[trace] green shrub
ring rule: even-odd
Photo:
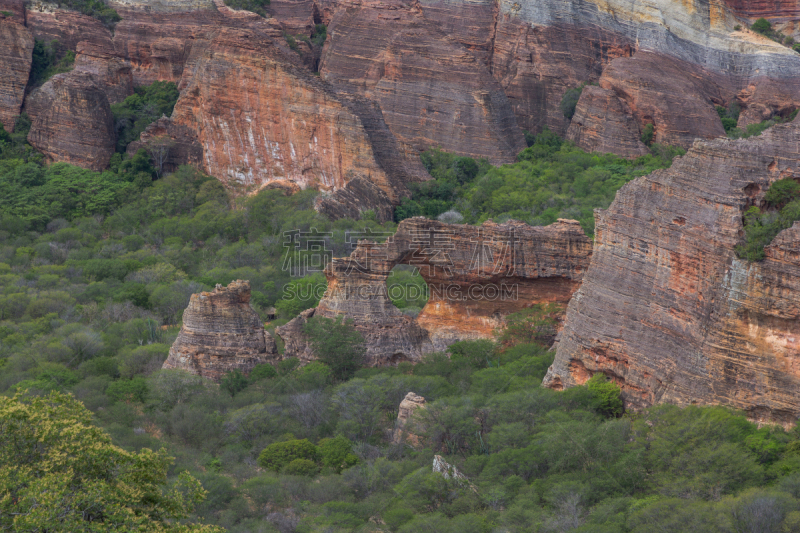
[[[574,116],[575,110],[583,89],[587,83],[582,83],[581,85],[575,88],[568,89],[562,97],[559,106],[562,113],[565,118],[570,119]]]
[[[363,365],[366,352],[364,336],[354,328],[351,320],[346,320],[342,314],[336,318],[330,319],[319,316],[312,317],[304,327],[304,332],[308,335],[310,343],[317,357],[331,369],[334,378],[338,380],[345,380],[351,377]]]
[[[114,118],[117,135],[117,149],[118,153],[124,153],[129,143],[140,139],[140,135],[150,124],[164,115],[170,117],[180,94],[174,82],[156,81],[149,85],[136,87],[135,94],[127,97],[123,102],[111,105],[112,114]],[[147,169],[136,169],[142,171]]]
[[[734,31],[740,31],[742,28],[742,26],[738,24],[737,23],[734,27]]]
[[[107,28],[112,29],[121,18],[117,12],[106,4],[103,0],[59,0],[58,2],[61,6],[69,8],[89,16],[97,19],[103,23]]]
[[[236,394],[248,387],[248,379],[240,370],[236,369],[227,373],[221,378],[220,385],[221,389],[227,392],[231,397],[235,397]]]
[[[588,380],[586,384],[587,389],[592,393],[594,409],[600,414],[607,417],[618,417],[622,415],[623,409],[623,402],[621,396],[621,390],[616,384],[612,382],[603,373],[598,373]]]
[[[29,81],[29,87],[34,88],[43,84],[54,75],[72,70],[75,59],[75,52],[64,48],[60,46],[59,41],[55,39],[48,42],[36,39],[34,43]]]
[[[773,182],[767,191],[764,198],[766,202],[775,207],[779,207],[800,196],[800,185],[793,178],[785,178]]]
[[[759,18],[752,24],[751,29],[756,32],[764,35],[768,35],[771,33],[772,29],[771,23],[767,20],[763,18]]]
[[[314,461],[307,459],[294,459],[285,466],[282,471],[284,474],[300,476],[313,476],[320,470]]]
[[[317,306],[327,288],[327,281],[324,275],[319,272],[303,278],[293,280],[285,285],[282,298],[275,304],[276,310],[281,317],[289,319],[293,318],[303,311]]]
[[[278,375],[277,371],[273,365],[268,363],[261,363],[263,364],[256,365],[250,373],[248,377],[251,382],[261,381],[260,380],[273,378]]]
[[[311,38],[311,41],[318,46],[323,46],[325,41],[327,37],[327,26],[324,24],[316,24]]]
[[[338,473],[358,463],[358,459],[352,452],[353,445],[346,437],[340,436],[332,438],[323,439],[318,443],[319,457],[323,466],[331,468]]]
[[[149,390],[146,380],[140,377],[136,377],[129,380],[122,379],[112,382],[106,390],[106,394],[114,401],[129,402],[138,402],[143,403],[147,398]]]
[[[305,459],[311,461],[316,461],[318,456],[318,451],[316,446],[306,439],[300,440],[290,440],[282,442],[277,442],[268,446],[259,454],[258,463],[263,468],[279,472],[290,463],[297,459]]]
[[[263,17],[267,17],[266,7],[270,5],[270,0],[225,0],[225,5],[233,9],[250,11]]]
[[[640,141],[644,144],[649,147],[653,143],[654,139],[654,125],[651,123],[647,123],[643,129],[640,137]]]

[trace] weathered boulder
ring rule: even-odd
[[[204,292],[192,295],[189,305],[183,314],[183,325],[163,365],[163,369],[179,369],[217,381],[226,373],[235,370],[249,373],[256,365],[273,361],[278,356],[274,340],[264,329],[258,315],[250,305],[250,285],[248,281],[237,280],[224,287],[218,286],[213,292]]]
[[[27,29],[17,21],[20,17],[6,17],[0,14],[0,70],[0,122],[8,132],[12,131],[16,116],[20,114],[31,65],[34,40]]]
[[[99,81],[93,75],[80,71],[73,71],[68,73],[56,75],[32,93],[26,102],[25,109],[33,121],[27,141],[35,148],[43,153],[50,161],[65,162],[98,171],[105,169],[115,150],[115,131],[108,99]]]
[[[294,357],[298,358],[303,363],[307,363],[316,359],[308,339],[304,332],[304,326],[315,314],[316,308],[312,308],[304,311],[284,325],[277,327],[275,331],[284,343],[283,359]]]
[[[759,136],[744,140],[697,141],[686,156],[676,160],[670,168],[641,177],[623,187],[608,210],[596,212],[595,248],[583,283],[570,302],[554,361],[543,383],[556,390],[583,383],[596,373],[604,373],[621,386],[627,406],[638,408],[664,401],[682,404],[721,404],[743,409],[754,419],[792,423],[800,414],[800,305],[800,281],[799,226],[784,230],[767,249],[767,259],[753,263],[738,258],[734,247],[743,240],[742,213],[752,205],[760,205],[771,182],[784,177],[800,178],[800,120],[774,127]]]
[[[407,427],[412,417],[417,410],[426,408],[425,398],[413,392],[409,392],[399,405],[399,410],[398,415],[392,435],[392,442],[395,444],[407,443],[415,446],[419,444],[419,436],[412,434],[407,431]]]
[[[67,9],[60,8],[55,4],[38,0],[26,4],[26,24],[30,32],[36,39],[48,42],[55,40],[65,49],[75,51],[79,42],[83,41],[90,42],[100,45],[106,45],[112,42],[112,33],[100,21],[92,17]]]
[[[649,154],[648,148],[640,141],[641,133],[628,104],[613,91],[596,86],[586,86],[583,90],[565,137],[586,150],[603,153],[612,153],[626,157],[634,157]]]
[[[591,255],[591,243],[577,222],[563,220],[546,227],[533,227],[513,221],[503,224],[488,222],[480,226],[452,225],[419,217],[401,221],[395,234],[381,245],[367,239],[361,240],[350,257],[333,259],[325,269],[329,287],[314,313],[329,319],[343,314],[366,339],[368,365],[396,364],[402,361],[418,361],[424,353],[445,348],[457,340],[491,338],[503,322],[503,317],[536,303],[567,303],[580,284]],[[406,316],[392,304],[387,291],[386,279],[397,264],[416,265],[429,288],[430,298],[417,319]],[[303,338],[301,324],[310,314],[277,329],[287,346],[297,346],[284,353],[308,358],[313,356]]]
[[[191,165],[201,169],[203,160],[203,149],[192,130],[185,126],[175,124],[171,119],[163,117],[148,126],[142,133],[139,140],[130,143],[126,151],[130,157],[143,148],[157,151],[161,147],[165,152],[163,159],[163,172],[174,172],[180,165]]]
[[[87,73],[93,76],[105,93],[110,104],[118,103],[134,93],[134,87],[131,64],[127,61],[116,56],[112,42],[80,41],[76,46],[76,57],[74,70]]]

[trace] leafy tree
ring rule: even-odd
[[[765,35],[769,35],[772,31],[772,27],[770,22],[764,18],[759,18],[752,24],[751,29],[756,32]]]
[[[48,42],[36,39],[34,43],[29,81],[28,83],[30,88],[34,88],[43,84],[54,75],[72,70],[75,59],[75,51],[64,49],[60,44],[58,40],[54,39]]]
[[[640,138],[641,142],[647,146],[651,146],[654,140],[654,125],[651,123],[647,123],[643,129]]]
[[[323,466],[331,468],[337,473],[358,463],[358,457],[352,453],[353,444],[346,437],[338,436],[333,438],[323,439],[318,443],[318,447],[320,460]]]
[[[220,387],[233,397],[239,392],[248,387],[248,378],[240,371],[236,369],[225,374],[220,381]]]
[[[315,474],[319,471],[319,468],[315,462],[309,459],[298,458],[293,460],[286,465],[283,469],[284,474],[300,476],[311,476]]]
[[[327,282],[324,276],[320,273],[316,273],[309,276],[291,281],[285,286],[283,298],[275,304],[276,309],[281,316],[287,318],[293,318],[303,311],[317,306],[327,287]]]
[[[587,83],[583,83],[575,88],[568,89],[563,96],[559,105],[563,115],[565,118],[570,119],[573,117],[576,107],[583,89]]]
[[[785,178],[775,181],[769,188],[764,196],[765,201],[775,207],[780,207],[784,205],[788,202],[800,196],[800,185],[793,178]]]
[[[345,380],[353,376],[358,369],[363,365],[366,353],[365,341],[363,335],[354,328],[351,320],[346,321],[343,315],[333,319],[317,316],[312,317],[304,327],[304,331],[309,337],[309,341],[315,353],[320,360],[330,367],[335,379],[340,380]]]
[[[264,379],[268,379],[276,377],[278,375],[277,371],[273,365],[268,363],[261,363],[263,364],[256,365],[250,373],[248,377],[251,382],[255,382]]]
[[[222,531],[217,527],[186,524],[173,521],[188,517],[194,506],[205,498],[205,492],[198,481],[186,473],[181,474],[176,484],[170,487],[166,485],[167,471],[172,460],[163,449],[157,453],[145,448],[138,453],[130,453],[112,444],[109,435],[93,425],[91,413],[79,402],[69,395],[54,392],[46,397],[25,398],[19,394],[12,397],[0,397],[0,493],[0,528],[11,531],[147,531],[203,532]]]
[[[273,443],[262,450],[258,457],[258,463],[261,467],[278,472],[288,465],[293,461],[297,459],[306,459],[315,462],[318,456],[318,451],[316,446],[306,439],[296,439],[282,442]]]
[[[622,415],[623,409],[623,402],[621,396],[621,389],[614,383],[609,380],[608,377],[601,373],[596,373],[586,384],[587,389],[592,392],[594,409],[600,414],[607,417],[618,417]]]
[[[123,102],[111,105],[111,109],[117,133],[117,152],[124,153],[129,143],[138,139],[147,126],[158,119],[163,115],[170,116],[180,95],[175,82],[157,81],[149,85],[136,87],[135,94],[127,97]],[[162,154],[166,145],[162,143],[153,143],[150,149]],[[163,158],[153,158],[160,159],[163,167]]]

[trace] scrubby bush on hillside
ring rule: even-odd
[[[270,5],[270,0],[225,0],[224,4],[233,9],[250,11],[263,17],[267,17],[266,7]]]
[[[55,39],[48,42],[42,40],[36,39],[34,43],[30,73],[28,84],[30,88],[38,87],[43,84],[54,75],[72,70],[75,59],[75,52],[64,48],[60,46],[59,41]]]
[[[123,102],[111,105],[112,114],[114,118],[117,135],[117,152],[124,153],[129,143],[133,141],[139,140],[140,135],[150,124],[163,116],[170,117],[179,96],[179,92],[174,82],[156,81],[149,85],[136,87],[134,94],[126,98]]]
[[[572,119],[578,102],[584,87],[587,85],[584,83],[575,88],[568,89],[562,97],[559,106],[562,113],[565,118]]]

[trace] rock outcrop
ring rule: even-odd
[[[166,150],[166,155],[163,166],[163,172],[174,172],[180,165],[190,165],[200,168],[203,162],[203,148],[196,138],[194,132],[185,126],[175,124],[171,119],[162,117],[148,126],[142,133],[139,141],[130,142],[126,151],[130,157],[143,148],[147,149],[152,144],[164,146]]]
[[[426,408],[426,403],[425,398],[413,392],[409,392],[399,405],[399,411],[392,437],[392,442],[395,444],[407,443],[413,446],[419,445],[419,436],[412,434],[407,431],[407,427],[412,417],[417,410]]]
[[[546,227],[534,227],[514,221],[503,224],[487,222],[480,226],[452,225],[419,217],[401,221],[396,233],[381,245],[367,239],[361,240],[350,257],[334,259],[325,269],[329,288],[313,313],[328,318],[344,315],[365,338],[369,365],[395,364],[402,361],[417,361],[424,353],[445,348],[457,340],[490,338],[503,323],[503,317],[533,304],[554,302],[566,304],[580,284],[591,255],[591,243],[577,222],[563,220]],[[430,295],[428,302],[416,319],[406,316],[391,303],[385,281],[398,263],[417,266],[428,287]],[[288,347],[284,355],[311,357],[302,338],[295,337],[297,327],[290,324],[276,330]],[[290,353],[288,346],[297,346]]]
[[[80,71],[74,71],[56,75],[32,93],[24,107],[33,121],[27,141],[35,148],[40,151],[51,161],[62,161],[97,171],[105,169],[115,150],[115,131],[108,99],[103,88],[95,77]]]
[[[368,132],[359,116],[325,84],[303,69],[289,63],[266,35],[256,30],[223,29],[217,33],[196,63],[193,77],[176,104],[172,119],[174,123],[194,130],[204,150],[204,170],[226,183],[256,190],[273,181],[292,181],[303,188],[311,187],[326,191],[342,190],[352,179],[361,178],[373,184],[395,204],[406,190],[400,176],[391,181],[376,159]]]
[[[595,373],[604,373],[621,386],[627,406],[638,408],[664,401],[682,404],[723,404],[746,410],[753,419],[793,423],[800,414],[800,246],[800,225],[781,232],[767,249],[767,259],[753,263],[738,258],[734,247],[743,241],[742,213],[752,205],[761,205],[769,184],[783,177],[800,178],[800,119],[790,124],[775,126],[759,136],[744,140],[699,141],[669,168],[641,177],[623,187],[608,210],[596,212],[595,248],[583,284],[570,302],[554,361],[543,383],[556,390],[583,383]]]
[[[247,373],[258,364],[271,362],[278,356],[274,340],[264,329],[258,315],[250,306],[250,284],[246,281],[237,280],[224,287],[217,286],[213,292],[204,292],[192,295],[189,305],[183,314],[183,326],[163,365],[163,369],[180,369],[218,382],[225,373],[235,370]]]
[[[17,22],[19,17],[0,15],[0,67],[0,118],[0,122],[8,132],[13,130],[15,119],[20,112],[29,75],[31,64],[34,39],[23,25]]]

